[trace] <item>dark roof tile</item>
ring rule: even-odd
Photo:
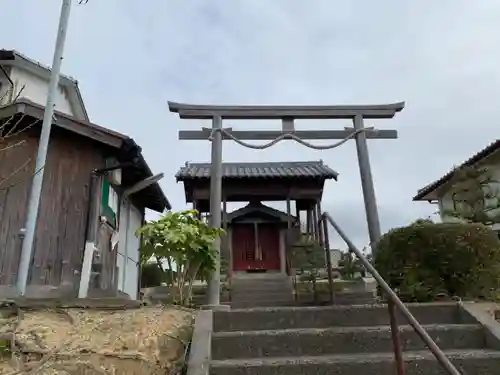
[[[223,178],[228,179],[249,179],[272,178],[290,178],[294,179],[301,178],[310,178],[337,179],[338,173],[327,166],[321,161],[309,161],[305,162],[266,162],[262,163],[254,162],[238,163],[234,162],[228,163],[223,163]],[[177,181],[197,179],[209,179],[210,175],[211,163],[188,163],[186,166],[182,167],[176,175]]]

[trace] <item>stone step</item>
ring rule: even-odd
[[[239,331],[272,330],[302,328],[323,328],[343,326],[377,326],[390,324],[387,305],[360,305],[358,306],[332,306],[310,307],[279,307],[240,309],[234,309],[230,311],[218,311],[214,313],[214,331]],[[468,314],[461,314],[458,305],[454,303],[431,303],[429,304],[409,304],[410,311],[421,324],[439,324],[476,323]],[[405,319],[400,315],[398,321],[405,325]]]
[[[340,354],[357,354],[379,352],[392,352],[392,346],[390,326],[379,326],[377,327],[351,327],[316,329],[294,329],[271,331],[219,332],[212,335],[212,358],[217,360],[245,358],[274,357],[289,357]],[[483,327],[478,324],[463,325],[457,324],[455,325],[430,325],[424,326],[429,334],[441,349],[482,349],[485,345],[485,333]],[[400,327],[400,337],[404,350],[425,350],[426,346],[410,325]]]
[[[254,294],[259,295],[263,295],[282,294],[286,294],[293,295],[293,290],[290,288],[285,288],[281,287],[279,288],[258,289],[244,290],[236,289],[236,288],[231,290],[231,296],[254,295]]]
[[[245,309],[261,307],[292,307],[296,305],[295,301],[292,299],[281,299],[277,300],[267,300],[237,301],[238,302],[232,301],[229,304],[232,309]]]
[[[293,300],[293,293],[290,291],[271,291],[267,292],[263,292],[241,293],[237,292],[231,294],[231,300],[236,302],[241,301],[247,301],[260,300],[258,301],[266,300],[270,301],[284,299],[288,299]]]
[[[285,298],[275,299],[271,300],[267,299],[260,300],[256,299],[239,299],[236,301],[233,301],[228,304],[234,309],[247,309],[265,307],[285,307],[308,306],[314,306],[313,303],[300,303],[296,301],[292,298]],[[342,306],[361,305],[372,305],[376,303],[374,299],[361,299],[354,301],[346,301],[342,300],[336,301],[336,305]],[[325,303],[319,306],[327,306]]]
[[[260,281],[265,282],[265,281],[286,280],[291,280],[291,277],[281,273],[249,273],[247,274],[234,276],[230,279],[234,282]]]
[[[373,292],[369,291],[357,291],[353,292],[338,292],[334,294],[334,298],[335,300],[342,299],[346,301],[351,300],[363,299],[370,298],[374,298],[375,294]]]
[[[231,292],[231,301],[237,303],[238,308],[256,307],[259,306],[310,306],[314,304],[314,299],[306,300],[303,299],[296,302],[291,290],[279,290],[251,291],[241,292],[237,290]],[[370,292],[352,292],[348,293],[336,293],[334,304],[339,305],[353,305],[374,304],[376,301],[374,294]],[[291,302],[284,305],[283,303],[273,304],[273,302],[281,302],[286,301]]]
[[[334,298],[334,305],[353,305],[368,304],[372,304],[376,302],[376,298],[374,292],[365,291],[359,292],[340,292],[335,293]],[[314,298],[312,294],[309,298],[304,298],[303,296],[299,296],[299,300],[297,302],[297,306],[312,306],[314,303]],[[323,305],[327,304],[326,301],[323,301]]]
[[[262,358],[239,360],[211,360],[210,375],[354,375],[360,374],[373,375],[385,375],[396,374],[393,353],[373,353],[358,355],[340,355],[301,357]],[[493,375],[499,373],[500,365],[500,352],[487,350],[461,350],[446,352],[451,361],[466,375]],[[440,365],[428,350],[424,351],[408,352],[404,354],[406,366],[406,375],[449,375]]]
[[[264,283],[260,282],[244,283],[237,284],[231,283],[231,290],[234,291],[246,292],[249,291],[257,291],[278,290],[282,289],[287,290],[293,290],[293,285],[287,281],[279,282],[268,282]]]
[[[368,305],[377,303],[375,297],[359,297],[355,299],[346,299],[340,298],[336,300],[335,300],[334,304],[337,305]]]
[[[231,289],[231,293],[232,295],[237,294],[243,294],[254,293],[261,294],[276,293],[280,293],[284,292],[288,293],[293,294],[293,290],[292,288],[280,286],[280,287],[255,288],[251,289],[247,289],[233,288]]]

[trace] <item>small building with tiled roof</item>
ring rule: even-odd
[[[453,200],[449,192],[451,187],[450,184],[455,171],[460,168],[464,167],[479,166],[490,166],[496,179],[500,178],[500,140],[496,140],[478,152],[473,155],[465,161],[452,169],[447,173],[438,179],[430,183],[418,190],[416,194],[413,198],[413,201],[427,201],[430,203],[438,203],[439,207],[440,213],[454,209],[453,204]]]
[[[143,156],[141,148],[132,138],[93,123],[88,116],[77,80],[60,73],[57,92],[54,98],[54,111],[47,158],[43,167],[35,172],[35,162],[52,69],[14,50],[0,49],[0,203],[0,294],[0,298],[12,298],[20,293],[28,297],[66,297],[126,294],[134,299],[138,297],[139,265],[139,238],[135,237],[136,230],[144,223],[146,209],[162,212],[172,207],[158,183],[163,174],[154,175]],[[27,215],[27,204],[33,175],[43,171],[43,180],[38,217],[27,280],[23,281],[26,269],[20,259]],[[27,284],[18,290],[15,284]]]
[[[314,233],[320,209],[324,186],[327,180],[337,180],[339,174],[321,161],[302,161],[298,162],[268,162],[222,163],[222,209],[223,225],[228,233],[221,247],[223,257],[227,260],[229,277],[235,273],[268,272],[289,273],[291,268],[291,240],[295,232],[301,228],[299,224],[301,215],[305,215],[306,231]],[[177,181],[183,183],[187,202],[203,214],[209,212],[210,204],[210,185],[211,163],[187,163],[176,174]],[[287,211],[283,212],[262,204],[263,201],[286,201]],[[230,213],[227,212],[227,202],[248,202],[247,206]]]
[[[75,298],[84,288],[86,296],[127,294],[133,299],[138,298],[139,240],[134,233],[144,222],[146,209],[161,212],[172,207],[157,181],[161,175],[154,175],[144,157],[141,148],[132,138],[90,122],[84,121],[55,110],[44,173],[37,227],[28,283],[26,290],[26,297],[62,297]],[[0,108],[0,202],[0,234],[0,298],[10,298],[17,295],[16,283],[23,229],[26,219],[28,198],[35,166],[36,155],[44,111],[44,107],[23,98]],[[88,251],[92,252],[91,279],[84,281],[84,254]]]

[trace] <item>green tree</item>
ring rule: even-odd
[[[350,251],[346,251],[348,252],[343,253],[339,261],[340,274],[344,280],[356,280],[356,274],[359,273],[362,277],[366,277],[366,270],[361,261],[355,254]],[[373,259],[371,253],[365,253],[364,255],[370,263]]]
[[[215,238],[223,234],[223,230],[219,228],[212,228],[205,222],[199,219],[197,210],[186,210],[177,212],[170,211],[158,219],[149,222],[137,231],[137,235],[142,235],[141,254],[141,261],[146,262],[153,257],[159,265],[167,264],[169,273],[174,276],[173,285],[177,290],[179,303],[185,305],[190,303],[192,296],[193,281],[202,278],[207,278],[215,266],[216,249],[212,246]]]
[[[325,267],[325,249],[314,239],[310,235],[302,233],[297,241],[293,244],[293,257],[292,264],[294,268],[298,270],[301,274],[299,278],[301,282],[307,282],[311,287],[314,301],[317,302],[318,297],[317,288],[317,281],[320,269]]]
[[[496,223],[500,223],[500,206],[499,181],[494,179],[491,168],[487,167],[474,167],[466,166],[458,169],[453,173],[450,192],[453,203],[453,208],[443,210],[444,215],[455,217],[470,223],[478,223],[486,225],[491,225]]]
[[[484,225],[475,223],[436,223],[420,221],[404,227],[391,229],[388,233],[384,234],[378,244],[374,264],[380,274],[405,302],[427,302],[436,300],[445,296],[472,299],[497,300],[500,287],[500,243],[497,234]]]

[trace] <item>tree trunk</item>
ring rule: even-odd
[[[193,284],[196,278],[196,276],[201,265],[201,262],[198,262],[190,273],[188,281],[188,285],[185,298],[185,305],[188,306],[192,299],[192,294]]]

